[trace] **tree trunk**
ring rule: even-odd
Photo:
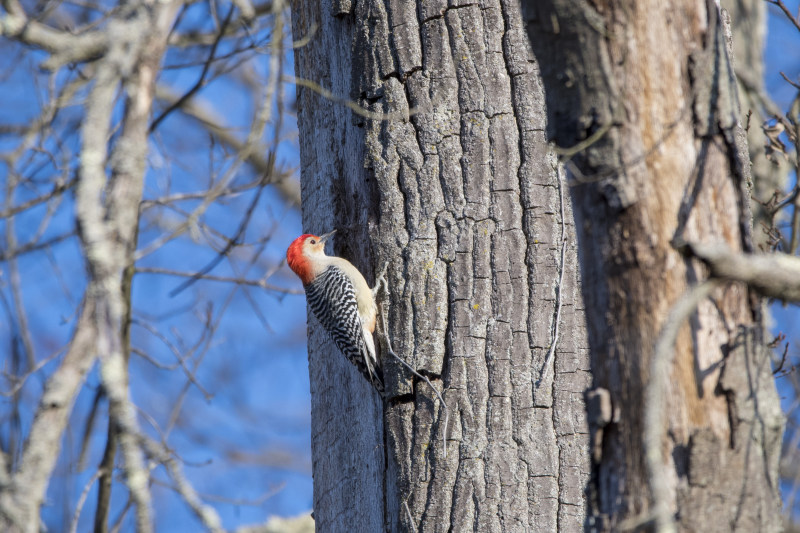
[[[577,147],[569,164],[581,255],[594,391],[611,399],[610,416],[592,426],[597,454],[593,470],[590,521],[598,530],[616,530],[654,518],[649,488],[662,483],[666,488],[665,517],[684,531],[773,531],[781,529],[777,468],[782,432],[782,417],[763,336],[762,301],[740,284],[724,284],[703,301],[677,336],[670,376],[649,375],[655,345],[673,305],[687,290],[708,276],[702,263],[673,249],[675,242],[726,243],[730,248],[752,254],[749,204],[749,160],[738,113],[735,80],[730,66],[725,28],[714,2],[612,1],[598,6],[572,0],[526,1],[526,26],[543,75],[551,137],[561,147]],[[666,473],[662,478],[649,477],[643,438],[647,384],[668,378],[668,392],[655,407],[669,414],[660,430],[653,465]]]
[[[385,406],[310,318],[309,353],[312,400],[312,443],[315,517],[318,531],[581,531],[586,516],[585,490],[589,473],[588,437],[583,395],[589,383],[587,344],[577,271],[576,242],[566,183],[559,180],[556,158],[546,145],[544,97],[516,1],[498,1],[447,7],[447,2],[376,0],[317,2],[298,0],[293,4],[294,39],[309,39],[295,54],[298,92],[304,227],[317,233],[337,228],[334,251],[354,262],[369,278],[387,262],[391,295],[382,301],[394,351],[443,390],[451,421],[445,431],[445,412],[428,384],[415,379],[382,349],[388,389]],[[334,98],[321,97],[318,86],[334,94]]]

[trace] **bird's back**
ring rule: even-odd
[[[355,290],[351,281],[340,268],[331,264],[310,283],[305,286],[308,305],[325,330],[330,334],[338,348],[379,391],[383,393],[383,376],[374,349],[372,339],[366,340],[365,335],[370,334],[364,330],[364,325],[358,311]]]

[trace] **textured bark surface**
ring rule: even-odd
[[[724,242],[735,250],[752,252],[749,206],[749,161],[736,105],[735,82],[728,62],[726,38],[714,2],[615,1],[590,4],[574,0],[525,1],[526,25],[543,74],[551,135],[559,146],[572,147],[589,139],[569,162],[581,255],[595,397],[611,399],[593,432],[597,454],[593,470],[590,526],[600,530],[617,530],[624,519],[647,519],[650,506],[642,440],[644,395],[654,344],[672,305],[689,287],[707,276],[703,266],[672,249],[673,239],[697,242]],[[681,531],[772,531],[780,529],[777,465],[781,439],[782,417],[763,337],[760,302],[743,285],[727,284],[702,303],[678,335],[668,397],[664,399],[669,421],[663,432],[663,460],[668,469],[671,500]]]
[[[384,356],[389,396],[384,419],[377,396],[310,321],[309,329],[315,517],[318,531],[582,531],[589,469],[588,436],[582,397],[589,383],[587,343],[578,283],[576,245],[567,188],[559,185],[555,157],[546,145],[544,103],[537,65],[531,56],[517,3],[508,0],[471,3],[366,0],[324,3],[296,0],[292,10],[294,38],[312,37],[295,55],[297,75],[382,116],[358,114],[305,88],[298,91],[304,228],[318,232],[338,228],[334,252],[352,260],[372,281],[374,272],[388,261],[391,295],[386,302],[394,350],[443,389],[451,415],[445,457],[443,411],[431,389]],[[552,341],[559,302],[560,339],[544,379],[536,388]]]

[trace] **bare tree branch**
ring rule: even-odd
[[[669,533],[677,531],[670,505],[670,488],[668,482],[668,472],[662,456],[663,452],[662,447],[663,435],[666,425],[666,395],[671,376],[675,355],[674,346],[679,330],[690,315],[694,313],[699,303],[710,295],[720,282],[712,279],[696,286],[680,299],[672,309],[657,340],[650,366],[650,382],[646,389],[644,427],[645,450],[649,484],[654,503],[651,512],[658,533]]]
[[[257,172],[270,177],[268,182],[275,185],[283,196],[293,205],[300,206],[300,184],[292,172],[282,172],[270,165],[269,158],[265,156],[268,151],[264,148],[248,152],[246,160]],[[195,97],[183,103],[181,110],[188,116],[196,120],[224,144],[238,152],[242,152],[245,143],[232,133],[230,129],[222,124],[222,120],[214,115],[210,108]],[[166,102],[175,102],[179,98],[169,87],[158,85],[156,91],[156,97]]]
[[[247,279],[229,276],[219,276],[207,274],[203,274],[199,276],[195,273],[154,267],[137,267],[136,273],[159,274],[181,277],[197,278],[199,279],[257,287],[268,290],[288,294],[299,295],[305,292],[301,289],[283,287],[267,283],[264,279]]]
[[[37,408],[35,417],[27,440],[20,467],[11,477],[9,485],[0,492],[0,523],[13,530],[26,532],[38,532],[38,514],[47,484],[56,462],[60,442],[76,395],[95,359],[95,340],[97,336],[94,301],[87,301],[79,319],[69,348],[60,366],[50,378]]]
[[[209,531],[216,533],[220,533],[223,531],[220,518],[216,511],[211,507],[203,503],[195,491],[186,479],[174,458],[156,442],[140,434],[142,444],[149,454],[166,467],[175,483],[177,490],[195,514]]]
[[[712,276],[722,279],[744,282],[765,296],[786,301],[800,301],[800,259],[779,253],[764,255],[752,255],[733,252],[724,244],[687,243],[690,252],[709,266]]]
[[[209,71],[211,65],[215,58],[217,48],[222,40],[233,14],[234,7],[232,4],[219,32],[217,32],[217,36],[212,45],[199,77],[195,84],[185,93],[162,112],[151,124],[149,128],[150,132],[155,131],[163,120],[172,112],[176,109],[181,107],[184,103],[193,97],[206,83],[206,77]]]
[[[57,30],[28,18],[18,0],[4,0],[4,6],[8,12],[0,18],[0,35],[17,39],[28,44],[37,46],[51,53],[52,57],[43,63],[43,67],[47,69],[55,69],[67,63],[85,61],[97,57],[103,53],[107,47],[106,33],[101,31],[95,31],[77,35],[67,32]]]
[[[125,479],[136,508],[137,530],[145,533],[152,530],[148,473],[144,467],[136,438],[138,427],[134,410],[129,397],[126,350],[123,340],[125,305],[123,301],[122,272],[131,263],[138,228],[138,207],[141,200],[144,172],[144,159],[147,152],[147,122],[151,108],[156,75],[166,43],[167,29],[170,25],[180,3],[162,4],[150,14],[141,4],[132,17],[122,20],[112,20],[107,30],[119,36],[98,66],[96,81],[91,93],[84,123],[81,179],[76,190],[77,212],[83,242],[93,278],[97,280],[98,339],[97,343],[101,361],[101,376],[109,402],[109,411],[118,432],[118,440],[124,462]],[[114,96],[122,76],[134,71],[136,84],[131,84],[125,113],[123,129],[111,155],[112,176],[107,188],[105,175],[106,145]],[[151,25],[162,30],[150,33]]]

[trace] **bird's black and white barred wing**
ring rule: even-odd
[[[350,280],[340,268],[330,266],[305,287],[308,305],[317,319],[331,336],[337,346],[341,351],[375,387],[379,392],[383,392],[383,378],[381,370],[377,365],[377,358],[371,354],[364,336],[365,332],[360,319],[354,287]]]

